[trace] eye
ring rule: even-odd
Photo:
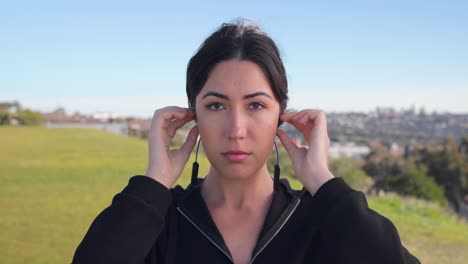
[[[252,103],[251,103],[249,107],[251,109],[255,110],[259,110],[265,108],[265,106],[263,104],[256,102]]]
[[[207,105],[207,108],[210,110],[218,111],[223,109],[224,108],[222,104],[215,102],[217,103],[214,103]]]

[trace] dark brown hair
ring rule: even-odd
[[[288,92],[286,72],[277,47],[273,40],[255,24],[249,21],[240,18],[236,23],[223,23],[220,28],[208,37],[199,48],[188,64],[187,73],[186,89],[189,107],[195,110],[195,105],[196,97],[199,93],[207,80],[212,69],[219,63],[223,61],[234,59],[251,61],[260,67],[269,81],[273,93],[280,104],[280,111],[282,112],[286,109],[288,97]]]

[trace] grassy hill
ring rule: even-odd
[[[109,205],[113,196],[125,186],[132,175],[144,174],[147,161],[147,142],[138,139],[119,136],[100,131],[87,129],[57,129],[0,127],[0,263],[70,263],[73,254],[95,216]],[[391,195],[381,198],[369,198],[370,206],[389,218],[396,224],[405,246],[425,263],[462,263],[468,256],[468,224],[433,204],[414,199]],[[179,183],[185,185],[189,182],[192,157]],[[205,175],[209,165],[202,155],[200,161],[200,175]],[[292,185],[300,189],[300,183],[293,181]]]

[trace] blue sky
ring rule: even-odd
[[[155,109],[168,105],[186,106],[185,89],[185,73],[187,62],[204,39],[222,23],[243,17],[256,21],[277,43],[282,53],[290,84],[290,106],[296,108],[318,108],[328,111],[369,111],[378,106],[401,108],[413,105],[425,107],[429,111],[447,111],[468,113],[468,15],[468,1],[382,1],[287,1],[193,1],[83,1],[4,1],[0,5],[0,101],[19,100],[24,106],[41,111],[50,111],[61,105],[70,113],[77,111],[88,113],[99,111],[110,111],[125,115],[150,117]]]

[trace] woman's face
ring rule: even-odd
[[[265,164],[272,149],[276,134],[279,117],[280,106],[274,95],[267,79],[259,66],[252,62],[243,60],[229,60],[218,63],[212,70],[204,86],[196,98],[196,112],[198,127],[205,152],[217,174],[230,179],[244,179],[258,172]]]

